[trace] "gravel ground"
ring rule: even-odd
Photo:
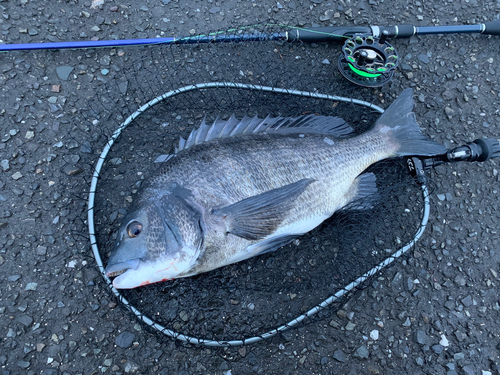
[[[4,276],[0,281],[0,333],[1,337],[0,364],[3,374],[118,374],[122,373],[183,374],[404,374],[500,374],[499,282],[498,215],[498,162],[443,167],[433,173],[432,215],[428,231],[411,257],[397,264],[347,301],[333,318],[310,324],[265,342],[238,348],[219,349],[182,345],[145,328],[118,303],[105,286],[93,261],[86,232],[86,191],[92,166],[86,163],[94,145],[103,139],[81,138],[83,127],[77,114],[114,73],[127,71],[127,58],[135,52],[105,49],[84,51],[3,53],[0,57],[1,106],[0,111],[0,270]],[[292,26],[396,24],[434,25],[476,23],[499,19],[500,1],[413,1],[407,7],[392,1],[238,1],[217,2],[159,1],[114,2],[108,1],[18,1],[0,1],[2,42],[13,43],[185,35],[252,24],[270,19]],[[498,64],[500,57],[499,38],[473,35],[420,36],[393,42],[403,60],[394,82],[385,89],[388,94],[396,94],[406,87],[414,87],[417,100],[416,113],[423,128],[449,146],[482,137],[498,137],[500,90]],[[336,61],[341,46],[332,46],[330,61]]]

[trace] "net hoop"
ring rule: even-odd
[[[222,347],[239,346],[256,343],[272,337],[297,325],[306,319],[316,314],[352,291],[371,277],[385,268],[412,248],[424,233],[429,217],[430,207],[429,192],[426,185],[421,185],[424,207],[420,225],[413,238],[398,250],[394,252],[383,261],[332,295],[303,314],[274,329],[253,337],[221,341],[194,337],[177,332],[165,327],[143,314],[136,308],[113,286],[111,281],[105,274],[105,269],[99,251],[95,234],[94,219],[94,205],[98,182],[102,167],[111,148],[124,129],[135,119],[147,110],[160,102],[183,93],[198,90],[219,88],[242,89],[268,92],[350,103],[367,107],[383,114],[384,109],[366,101],[344,97],[311,92],[256,85],[228,82],[210,82],[185,86],[165,93],[144,104],[128,117],[114,132],[104,147],[97,161],[91,181],[88,202],[88,223],[89,235],[93,254],[100,272],[106,284],[117,298],[141,321],[162,334],[187,343],[212,347]]]

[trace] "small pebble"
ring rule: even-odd
[[[342,350],[336,350],[333,355],[333,359],[340,362],[344,362],[346,361],[346,357]]]
[[[127,348],[131,346],[135,337],[136,336],[132,333],[127,331],[124,331],[116,337],[115,342],[116,345],[123,348]]]
[[[391,287],[395,288],[399,288],[401,284],[402,280],[402,273],[398,271],[393,278],[391,282]]]
[[[33,319],[30,317],[26,315],[23,315],[19,317],[18,321],[22,324],[27,327],[31,325],[33,323]]]
[[[423,345],[425,345],[427,340],[427,336],[424,331],[420,330],[417,330],[415,334],[415,341],[420,344]]]
[[[356,324],[355,324],[351,322],[350,322],[345,326],[345,330],[350,331],[351,331],[355,328]]]
[[[320,21],[327,21],[331,19],[334,15],[334,11],[332,10],[327,10],[324,14],[320,16]]]
[[[432,346],[432,350],[437,354],[438,354],[442,353],[444,348],[443,347],[442,345],[438,344]]]
[[[12,177],[14,180],[18,180],[24,176],[19,172],[17,172],[13,174]]]
[[[30,365],[30,362],[26,361],[20,361],[17,363],[18,367],[19,367],[23,369],[27,369]]]
[[[363,345],[357,349],[353,355],[355,357],[362,359],[367,359],[369,356],[369,352],[367,347],[365,346],[367,345]]]
[[[419,56],[418,54],[418,59],[423,63],[428,64],[430,61],[429,56],[426,54],[420,54]]]
[[[138,371],[139,370],[139,366],[134,363],[128,362],[125,366],[125,373],[134,373]]]
[[[449,342],[444,334],[442,334],[441,337],[441,339],[439,343],[441,345],[444,347],[448,347],[449,346]]]
[[[56,68],[56,73],[59,79],[64,80],[64,81],[68,80],[71,73],[74,69],[73,67],[69,66],[60,66]]]
[[[25,290],[28,291],[33,291],[37,290],[37,288],[38,284],[34,282],[32,282],[27,284]]]
[[[465,286],[466,284],[466,280],[463,276],[459,275],[458,275],[454,278],[454,282],[458,284],[460,286]]]
[[[456,360],[462,360],[466,357],[465,356],[464,354],[460,352],[461,353],[455,353],[453,357],[455,361]]]
[[[464,306],[469,307],[473,304],[473,301],[471,296],[469,294],[468,296],[462,299],[461,301]]]

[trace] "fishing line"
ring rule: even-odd
[[[255,343],[274,336],[295,326],[318,313],[343,297],[407,252],[420,238],[425,230],[428,221],[430,209],[429,193],[425,184],[420,184],[423,196],[424,204],[420,226],[410,241],[383,261],[329,297],[306,312],[272,330],[251,337],[232,340],[213,340],[195,337],[177,332],[154,321],[136,308],[113,286],[111,281],[105,274],[105,270],[96,239],[94,221],[94,205],[97,186],[101,171],[109,151],[124,129],[148,109],[167,99],[190,91],[221,88],[252,90],[327,100],[338,102],[350,103],[366,107],[380,113],[385,112],[382,108],[366,101],[344,97],[304,91],[283,89],[274,87],[228,82],[209,82],[185,86],[160,95],[143,105],[134,112],[115,130],[103,149],[96,164],[91,182],[88,200],[88,225],[92,251],[98,267],[107,285],[115,296],[140,320],[152,328],[168,336],[188,343],[216,347],[238,346]]]

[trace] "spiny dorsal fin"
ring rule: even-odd
[[[193,129],[187,140],[180,138],[178,147],[175,149],[175,153],[193,146],[219,138],[227,138],[239,135],[263,133],[272,134],[320,134],[329,135],[337,138],[341,138],[349,135],[353,130],[344,120],[338,117],[309,115],[294,118],[292,117],[272,117],[268,116],[262,119],[255,116],[253,118],[246,116],[239,120],[233,115],[227,120],[222,120],[217,118],[212,125],[208,125],[204,119],[199,128]],[[163,154],[155,162],[168,160]]]
[[[177,152],[195,145],[218,138],[226,138],[246,134],[253,134],[257,133],[278,134],[307,133],[331,135],[338,137],[343,137],[349,135],[353,129],[340,118],[336,117],[309,115],[296,118],[286,117],[272,117],[268,116],[262,120],[256,116],[252,118],[246,116],[240,121],[233,114],[227,121],[217,118],[211,126],[207,125],[204,119],[199,128],[193,130],[186,141],[181,138]]]

